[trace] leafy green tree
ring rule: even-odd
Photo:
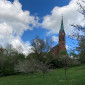
[[[32,49],[34,53],[32,53],[28,56],[34,56],[39,60],[44,62],[47,61],[45,62],[50,61],[49,59],[48,61],[48,56],[51,60],[52,56],[50,52],[51,46],[52,48],[52,43],[50,39],[48,38],[45,40],[42,39],[38,37],[35,37],[35,39],[33,39],[32,44],[33,48]]]
[[[76,48],[77,52],[78,50],[79,56],[81,63],[85,63],[85,38],[82,38],[79,42],[79,46]]]
[[[69,67],[73,65],[78,64],[78,61],[74,59],[71,58],[67,53],[67,51],[63,50],[64,51],[60,51],[58,59],[59,63],[60,62],[62,63],[60,64],[62,68],[63,66],[65,73],[65,79],[67,79],[67,71]]]
[[[74,53],[76,52],[72,50],[69,54],[69,56],[70,56],[74,59],[78,59],[79,61],[79,57],[77,53]]]
[[[0,76],[4,76],[16,74],[15,66],[20,62],[18,61],[22,61],[25,60],[25,55],[23,54],[18,53],[11,45],[6,45],[8,46],[4,49],[3,47],[3,49],[0,53]]]
[[[38,59],[38,60],[42,60],[42,56],[43,58],[42,53],[43,53],[45,49],[45,45],[44,40],[39,38],[40,37],[35,37],[35,39],[33,39],[32,44],[33,48],[32,49]]]
[[[62,56],[67,54],[67,51],[65,50],[61,50],[58,55],[58,56]]]

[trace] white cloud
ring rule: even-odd
[[[58,37],[56,36],[52,36],[52,41],[57,42],[58,42]]]
[[[1,35],[11,34],[13,30],[12,31],[12,27],[11,27],[5,23],[0,23],[0,27],[1,31],[0,30],[0,35],[3,34]],[[9,28],[9,29],[8,30],[8,28]]]
[[[66,44],[66,49],[69,50],[71,49],[71,47],[67,45]]]
[[[33,47],[31,47],[29,42],[23,42],[19,37],[15,37],[17,38],[14,38],[10,44],[12,44],[15,49],[18,49],[16,50],[20,53],[24,53],[23,54],[27,55],[32,52],[31,48]]]
[[[28,52],[30,47],[30,46],[29,42],[24,43],[21,39],[20,37],[23,33],[23,32],[27,30],[31,30],[34,28],[32,27],[38,26],[38,17],[32,16],[31,16],[29,11],[24,11],[22,10],[22,6],[20,2],[18,0],[14,0],[14,1],[13,3],[7,0],[0,0],[0,43],[3,47],[4,46],[8,43],[13,45],[14,48],[18,48],[16,47],[21,46],[22,51],[21,52],[25,54],[30,53]]]
[[[0,24],[4,25],[2,24],[5,23],[13,29],[12,33],[16,33],[18,35],[23,35],[21,34],[25,31],[24,30],[31,29],[35,26],[37,25],[35,24],[38,24],[37,20],[34,19],[37,19],[33,16],[31,16],[29,11],[23,11],[22,9],[22,5],[17,1],[19,0],[14,0],[14,1],[12,4],[10,1],[4,0],[0,0]],[[7,32],[8,29],[9,28],[5,29]],[[32,25],[30,28],[30,24],[32,24]]]
[[[78,12],[80,8],[78,4],[75,2],[79,0],[71,0],[69,4],[67,6],[59,7],[57,6],[52,9],[54,10],[52,10],[50,15],[46,15],[44,18],[43,22],[42,23],[42,27],[51,31],[48,33],[58,33],[60,28],[62,15],[63,13],[64,19],[64,28],[67,35],[70,34],[76,30],[73,29],[75,28],[71,26],[72,24],[76,25],[77,24],[84,26],[85,24],[85,22],[83,20],[84,16],[80,13]]]

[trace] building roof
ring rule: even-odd
[[[51,52],[52,52],[58,49],[59,47],[59,45],[54,46],[51,50]]]
[[[60,32],[63,32],[64,30],[63,19],[63,15],[62,18],[61,25]]]

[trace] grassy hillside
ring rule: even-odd
[[[85,65],[81,65],[83,66],[79,66],[71,68],[67,71],[67,80],[64,80],[64,70],[62,69],[57,69],[52,72],[50,72],[47,74],[45,74],[45,78],[43,78],[42,74],[38,74],[30,75],[32,74],[18,75],[5,77],[1,77],[0,80],[0,85],[85,85]]]

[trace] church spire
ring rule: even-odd
[[[61,25],[60,32],[63,32],[64,30],[63,20],[63,16],[62,14],[62,18]]]

